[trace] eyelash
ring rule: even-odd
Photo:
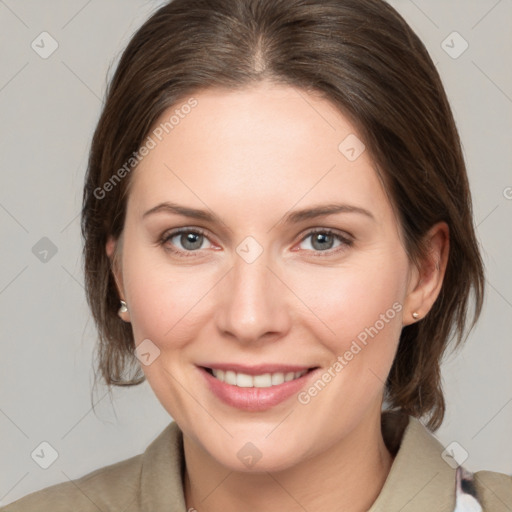
[[[315,255],[315,257],[327,257],[339,252],[353,245],[353,240],[329,228],[319,228],[308,231],[300,241],[302,242],[311,236],[319,233],[333,236],[343,244],[343,245],[335,249],[331,249],[323,251],[312,251]],[[184,251],[166,246],[167,242],[176,236],[185,233],[191,233],[201,235],[208,238],[207,232],[199,228],[181,228],[173,231],[164,233],[159,241],[160,245],[167,247],[166,249],[180,257],[193,257],[199,250],[189,251]]]

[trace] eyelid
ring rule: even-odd
[[[310,228],[306,230],[300,241],[302,241],[308,237],[314,234],[319,233],[323,233],[336,236],[346,241],[353,241],[354,237],[347,232],[341,231],[333,228],[323,227],[319,227],[317,228]]]
[[[299,244],[308,238],[318,233],[326,234],[334,237],[342,243],[339,247],[322,251],[307,250],[306,253],[310,253],[315,257],[332,257],[352,246],[354,242],[354,237],[346,232],[342,232],[336,229],[324,227],[317,228],[311,228],[307,230],[300,240]]]
[[[185,226],[180,228],[171,229],[166,231],[160,236],[158,240],[158,244],[162,245],[168,250],[173,253],[184,257],[196,255],[196,254],[201,252],[200,250],[190,251],[185,251],[180,249],[172,248],[172,249],[167,247],[168,241],[178,235],[185,233],[193,233],[198,234],[204,236],[211,244],[215,244],[210,239],[208,232],[202,228],[196,227],[189,227]]]

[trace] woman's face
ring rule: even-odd
[[[355,128],[326,101],[301,90],[267,83],[240,91],[206,90],[194,96],[197,106],[180,110],[185,101],[168,110],[157,124],[168,121],[177,108],[182,115],[152,136],[155,144],[133,173],[122,242],[121,265],[117,275],[121,295],[130,308],[124,319],[131,322],[143,370],[158,399],[196,446],[225,466],[242,472],[250,467],[248,456],[258,460],[256,467],[259,471],[285,469],[333,447],[380,417],[383,388],[396,351],[400,332],[411,309],[407,302],[416,274],[406,255],[392,208]],[[201,367],[226,369],[247,366],[232,375],[241,387],[219,381]],[[291,369],[316,369],[295,381],[280,383]],[[202,212],[196,215],[179,214],[177,207]],[[334,211],[318,215],[317,210],[329,207]],[[254,380],[239,373],[263,375]]]

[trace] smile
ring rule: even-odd
[[[245,388],[253,387],[260,388],[266,388],[279,385],[299,378],[306,374],[310,370],[305,370],[297,372],[285,372],[268,373],[257,375],[250,375],[229,370],[227,371],[216,369],[207,369],[215,378],[224,383],[234,386]]]
[[[237,409],[254,412],[262,412],[272,408],[286,401],[300,392],[302,388],[315,378],[321,370],[319,367],[309,369],[305,368],[299,369],[293,367],[294,371],[276,371],[276,368],[268,368],[269,372],[261,373],[264,369],[249,368],[251,374],[240,371],[229,370],[226,364],[223,369],[198,366],[198,371],[203,378],[207,388],[215,397],[225,404]]]

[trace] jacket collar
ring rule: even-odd
[[[435,437],[416,417],[406,416],[406,424],[400,444],[392,465],[390,472],[378,497],[368,512],[413,512],[452,512],[455,508],[455,470],[442,457],[444,447]],[[392,436],[399,437],[401,418],[399,414],[385,412],[382,416],[382,423],[384,439],[388,441]]]
[[[389,412],[383,412],[382,417],[382,426],[384,439],[391,452],[396,454],[390,472],[378,497],[368,512],[433,512],[452,512],[455,507],[455,471],[442,458],[443,446],[417,418]],[[160,511],[186,511],[183,488],[183,472],[184,466],[183,435],[176,422],[172,421],[148,447],[142,457],[141,482],[141,504],[143,510]]]
[[[156,439],[151,443],[143,454],[142,460],[140,497],[142,510],[157,512],[186,511],[186,506],[184,498],[183,483],[184,454],[183,449],[183,435],[176,422],[172,421]]]

